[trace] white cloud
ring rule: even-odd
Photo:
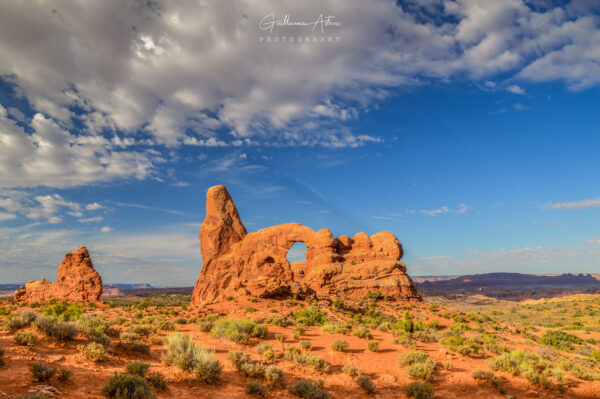
[[[33,132],[29,133],[8,117],[5,107],[0,106],[0,167],[4,173],[0,183],[0,187],[33,187],[38,186],[61,187],[70,187],[95,182],[112,180],[118,178],[131,178],[144,179],[150,176],[153,165],[150,155],[136,152],[113,151],[111,143],[101,136],[90,135],[86,136],[76,136],[61,128],[58,123],[39,113],[34,115],[29,127]]]
[[[101,209],[104,207],[96,202],[94,202],[86,205],[86,210],[94,211],[95,210]]]
[[[62,222],[62,213],[76,217],[81,217],[80,205],[75,202],[65,200],[60,194],[37,195],[32,197],[30,193],[26,191],[16,190],[0,190],[0,207],[11,213],[15,218],[17,213],[24,216],[28,219],[37,220],[46,219],[49,224],[56,224]]]
[[[343,124],[389,94],[389,89],[435,79],[448,80],[467,77],[488,86],[496,74],[529,81],[563,80],[574,90],[600,84],[600,28],[592,5],[575,5],[538,7],[538,3],[514,0],[407,1],[400,6],[390,0],[306,1],[233,0],[224,8],[220,0],[203,0],[195,2],[90,2],[9,2],[0,15],[0,75],[8,79],[39,114],[31,122],[31,135],[12,125],[5,112],[0,129],[7,159],[0,167],[10,166],[4,186],[54,185],[64,187],[119,178],[148,178],[154,165],[147,153],[114,151],[138,144],[157,145],[231,146],[258,142],[291,145],[358,146],[381,141],[376,137],[343,129]],[[293,20],[313,20],[321,13],[333,13],[342,24],[337,43],[260,43],[259,19],[273,11],[278,17],[291,12]],[[93,140],[82,142],[79,136],[67,133],[77,120]],[[291,28],[278,34],[296,36],[301,28]],[[23,121],[25,116],[11,111],[13,119]],[[522,89],[514,84],[509,90],[519,93]],[[111,131],[111,140],[99,135]]]
[[[9,213],[4,212],[0,212],[0,222],[13,219],[17,217],[16,215]]]
[[[441,208],[429,210],[421,210],[420,212],[428,216],[435,216],[445,214],[464,214],[469,211],[472,207],[464,203],[460,203],[455,210],[451,209],[446,206],[442,206]],[[415,213],[412,210],[408,213]]]
[[[112,232],[114,229],[108,226],[103,226],[100,230],[101,232],[106,233]]]
[[[596,198],[594,199],[588,199],[580,201],[567,202],[561,203],[551,204],[551,209],[566,209],[577,210],[587,208],[596,207],[600,207],[600,198]]]
[[[510,92],[516,94],[523,95],[525,94],[525,90],[522,88],[516,85],[510,85],[506,90]]]
[[[98,216],[94,217],[78,219],[78,222],[83,223],[92,223],[99,222],[103,220],[103,217],[101,216]]]

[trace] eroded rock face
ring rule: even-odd
[[[368,291],[381,293],[391,299],[408,300],[421,300],[415,285],[406,272],[406,267],[400,260],[403,255],[403,249],[397,238],[390,232],[380,232],[370,237],[364,233],[358,233],[352,238],[345,236],[334,238],[329,228],[317,232],[310,228],[296,223],[291,223],[274,226],[251,233],[247,233],[232,199],[224,185],[211,187],[207,193],[207,212],[199,234],[204,264],[192,295],[192,305],[197,306],[229,297],[248,296],[265,298],[274,297],[285,297],[295,293],[299,296],[345,298],[362,299]],[[297,262],[291,265],[286,258],[288,251],[295,242],[304,242],[306,248],[305,263]]]
[[[14,297],[16,302],[47,302],[52,299],[63,300],[71,302],[94,302],[99,301],[102,291],[102,281],[101,277],[95,270],[88,252],[85,247],[81,247],[75,251],[67,254],[58,268],[58,278],[56,283],[50,283],[44,279],[37,281],[30,281],[26,285],[15,292]]]

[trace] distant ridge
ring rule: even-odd
[[[116,283],[118,284],[104,284],[104,288],[108,288],[127,289],[149,289],[156,288],[151,285],[152,284],[144,283],[124,284],[120,284]]]
[[[419,290],[431,294],[462,294],[466,295],[475,294],[480,294],[498,298],[519,300],[527,298],[536,298],[560,296],[576,293],[600,293],[600,281],[592,274],[573,274],[569,273],[557,275],[538,275],[514,273],[487,273],[485,274],[465,275],[441,279],[435,277],[431,279],[424,277],[415,279]]]

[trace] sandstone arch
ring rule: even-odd
[[[223,185],[211,187],[207,193],[206,216],[199,233],[204,264],[192,295],[192,305],[197,306],[231,296],[284,297],[293,294],[322,297],[328,296],[362,298],[368,290],[379,291],[391,298],[417,300],[421,299],[414,284],[406,272],[406,267],[400,260],[403,254],[402,246],[395,236],[388,232],[377,233],[370,237],[364,233],[358,233],[352,238],[345,236],[335,238],[329,229],[315,230],[297,223],[288,223],[270,227],[251,233],[247,232],[231,197]],[[306,249],[305,263],[297,262],[291,265],[287,259],[287,253],[295,242],[305,242]]]

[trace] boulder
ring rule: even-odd
[[[283,224],[248,233],[243,224],[236,207],[225,186],[219,185],[210,188],[207,193],[206,216],[199,233],[203,262],[203,266],[192,296],[192,306],[196,307],[230,297],[246,296],[264,298],[282,298],[294,294],[305,297],[324,298],[341,298],[362,299],[368,291],[378,292],[392,300],[421,300],[414,283],[406,273],[406,267],[400,260],[403,255],[403,249],[398,239],[391,232],[380,232],[370,237],[362,232],[351,238],[345,235],[335,238],[329,229],[323,229],[317,232],[310,228],[296,223]],[[285,257],[295,242],[303,242],[306,246],[305,262],[295,262],[292,266]]]
[[[31,281],[15,292],[14,297],[16,302],[47,302],[52,299],[63,300],[71,302],[98,302],[102,294],[102,278],[94,268],[89,253],[85,247],[81,247],[75,251],[67,254],[58,268],[58,278],[56,283],[50,283],[44,279],[37,281]]]

